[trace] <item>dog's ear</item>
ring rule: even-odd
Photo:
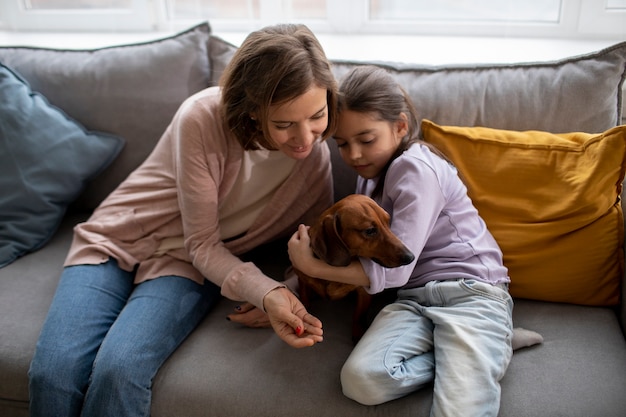
[[[350,264],[351,260],[350,252],[341,238],[340,234],[341,226],[339,216],[330,214],[325,216],[321,221],[321,226],[317,232],[312,238],[311,244],[314,253],[321,259],[333,266],[346,266]]]

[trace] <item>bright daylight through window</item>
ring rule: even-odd
[[[319,33],[341,33],[421,35],[490,36],[564,38],[624,38],[626,34],[626,0],[337,0],[1,0],[0,5],[0,20],[3,29],[14,30],[144,31],[149,30],[169,30],[188,27],[190,23],[208,20],[216,31],[246,32],[275,22],[301,21]]]
[[[51,10],[86,9],[119,9],[130,8],[132,0],[24,0],[23,3],[25,8],[29,10]]]

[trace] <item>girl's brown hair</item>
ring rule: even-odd
[[[419,137],[419,125],[417,111],[409,95],[389,73],[381,67],[369,65],[363,65],[355,68],[344,78],[339,88],[338,103],[339,112],[346,110],[371,114],[379,120],[394,123],[398,121],[401,113],[405,114],[407,118],[408,128],[407,136],[403,137],[398,147],[382,171],[378,182],[372,193],[373,198],[380,196],[387,171],[392,162],[413,144],[418,142],[427,146],[436,154],[444,159],[448,160],[441,152],[432,145],[423,141]]]
[[[313,86],[327,89],[328,125],[321,138],[326,139],[335,129],[337,117],[337,88],[335,79],[331,70],[331,65],[316,37],[305,25],[284,24],[269,27],[251,33],[235,53],[221,78],[223,114],[229,130],[233,133],[244,149],[251,150],[262,148],[276,149],[270,137],[262,133],[268,131],[267,125],[270,105],[282,104],[300,96]]]

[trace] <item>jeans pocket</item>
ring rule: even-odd
[[[460,286],[470,293],[483,296],[496,301],[506,304],[510,303],[512,299],[508,291],[488,283],[472,279],[460,279]]]

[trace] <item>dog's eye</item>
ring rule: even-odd
[[[370,228],[364,230],[363,232],[366,237],[375,237],[378,233],[378,229],[374,227],[370,227]]]

